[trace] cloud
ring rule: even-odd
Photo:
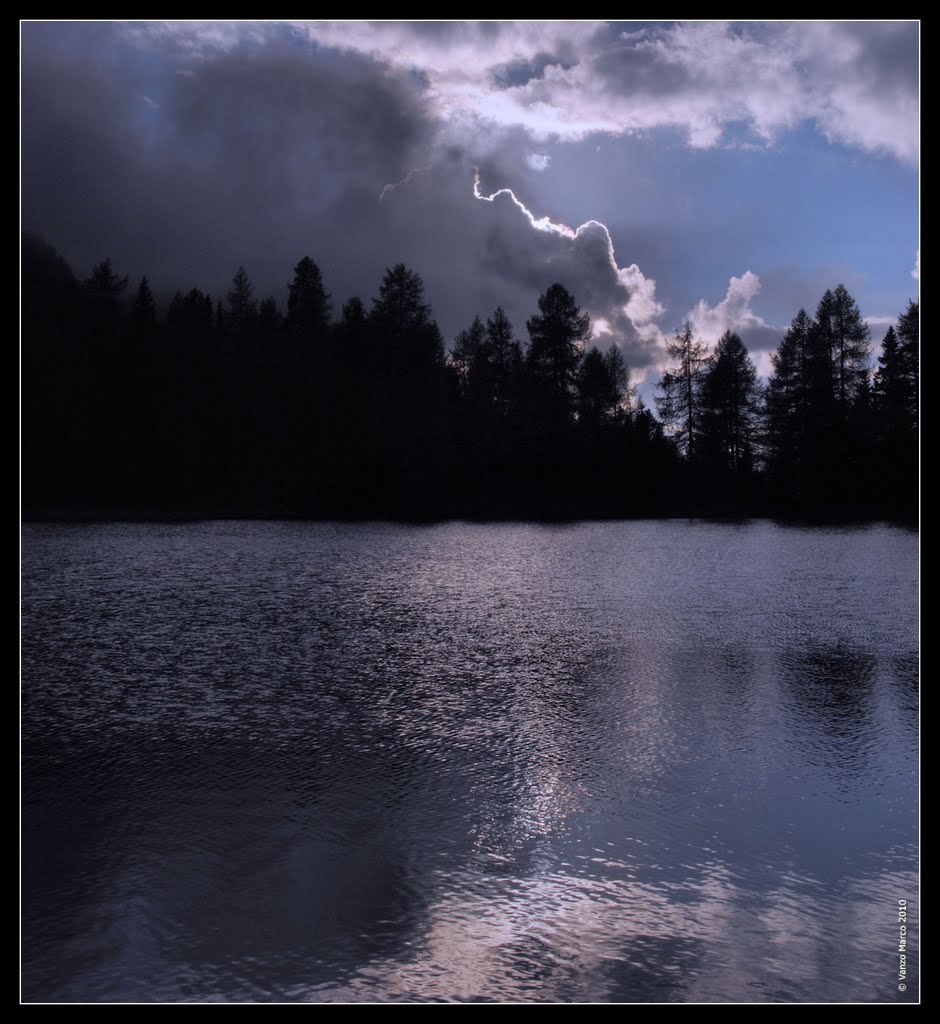
[[[285,35],[345,52],[366,55],[400,69],[418,73],[440,118],[470,117],[503,127],[522,126],[535,138],[577,139],[595,131],[619,135],[668,128],[680,130],[691,147],[707,148],[726,143],[741,144],[741,130],[751,137],[744,144],[767,144],[802,124],[813,124],[828,140],[916,164],[919,151],[918,22],[723,22],[651,23],[630,32],[605,23],[575,22],[371,22],[300,22],[279,23],[139,23],[126,28],[140,44],[173,48],[196,58],[271,36]]]
[[[636,264],[623,267],[618,265],[609,231],[603,223],[591,220],[573,229],[546,216],[537,217],[506,187],[490,194],[482,193],[477,173],[473,193],[476,199],[492,205],[486,261],[490,272],[528,285],[541,291],[556,281],[565,285],[581,306],[603,328],[594,335],[603,344],[619,344],[630,366],[638,370],[658,362],[663,352],[663,335],[655,320],[665,312],[655,296],[655,281],[645,276]]]
[[[714,343],[727,331],[739,333],[750,329],[767,327],[765,321],[752,310],[750,304],[761,288],[760,278],[749,270],[741,277],[731,277],[725,297],[713,307],[709,306],[705,299],[701,299],[687,315],[697,336],[709,343]]]
[[[531,81],[544,78],[545,72],[548,67],[555,66],[568,70],[573,66],[573,62],[567,61],[564,57],[548,53],[538,53],[529,59],[515,59],[502,66],[494,68],[489,72],[494,85],[501,88],[511,88],[527,84]]]
[[[908,162],[916,162],[918,150],[917,24],[912,22],[859,24],[815,22],[762,24],[699,22],[623,33],[594,58],[594,68],[605,84],[608,97],[630,105],[628,126],[639,129],[671,126],[685,130],[690,146],[707,148],[721,143],[729,131],[742,127],[767,144],[774,141],[781,133],[811,122],[831,141],[891,155]],[[614,103],[619,117],[624,111]]]
[[[886,331],[889,326],[894,326],[897,322],[897,316],[867,316],[863,318],[865,322],[871,330],[872,334],[876,334],[880,331]]]
[[[534,152],[527,155],[525,161],[527,166],[532,170],[540,172],[546,170],[550,164],[550,158],[547,154],[535,153]]]
[[[760,376],[766,378],[772,370],[770,355],[777,347],[786,330],[770,324],[752,309],[751,302],[762,289],[760,277],[748,270],[740,277],[732,276],[724,298],[713,307],[703,298],[688,313],[686,318],[692,325],[695,335],[713,347],[726,331],[734,332],[741,338],[755,362]]]
[[[919,282],[920,278],[919,257],[919,250],[918,248],[915,258],[915,263],[914,267],[911,271],[911,276]]]
[[[410,75],[356,54],[337,60],[328,53],[311,53],[275,39],[244,49],[220,48],[193,61],[166,60],[155,69],[110,25],[94,35],[83,25],[46,32],[24,31],[22,97],[23,223],[57,245],[82,275],[105,255],[136,277],[146,272],[157,289],[198,286],[219,295],[239,263],[244,263],[261,294],[282,290],[297,259],[307,252],[335,271],[339,289],[362,288],[361,277],[381,280],[382,258],[391,255],[387,245],[368,246],[366,239],[383,231],[378,197],[386,184],[402,180],[425,157],[436,130],[421,87]]]
[[[560,280],[595,320],[600,345],[620,344],[635,371],[662,361],[662,296],[686,270],[674,259],[667,228],[596,207],[604,189],[588,185],[576,165],[577,147],[543,144],[546,138],[576,139],[593,132],[623,135],[668,127],[680,132],[690,146],[738,145],[741,134],[768,145],[786,129],[811,121],[832,139],[910,159],[909,122],[916,128],[916,24],[655,24],[633,31],[590,23],[140,23],[24,23],[22,45],[22,206],[24,226],[41,232],[85,275],[96,260],[110,255],[121,273],[147,274],[156,288],[198,287],[223,295],[238,263],[244,263],[259,295],[282,295],[294,264],[305,253],[318,261],[337,305],[353,294],[374,296],[384,268],[403,259],[423,275],[436,317],[447,337],[502,303],[521,336],[541,290]],[[755,273],[732,279],[727,295],[713,308],[703,299],[692,311],[706,331],[737,330],[754,351],[781,335],[753,310]],[[585,149],[599,168],[618,145],[596,136]],[[679,312],[702,293],[694,286],[671,300]],[[559,214],[558,196],[570,190],[578,213]],[[474,166],[485,183],[497,192],[473,191]],[[648,188],[640,172],[628,187]]]
[[[521,131],[502,131],[482,140],[472,133],[458,144],[452,131],[442,133],[431,91],[403,64],[294,42],[254,26],[242,46],[230,25],[215,30],[134,29],[132,45],[114,25],[99,36],[82,29],[51,47],[46,33],[30,33],[24,43],[23,222],[58,246],[82,276],[104,255],[135,279],[146,273],[158,293],[197,286],[217,297],[225,294],[237,265],[244,264],[258,295],[282,296],[295,263],[304,254],[318,261],[337,306],[354,293],[367,300],[376,293],[385,268],[402,260],[421,273],[436,317],[449,340],[473,318],[503,304],[522,338],[540,292],[560,280],[584,309],[610,326],[601,344],[619,343],[634,369],[654,362],[661,342],[655,284],[635,265],[618,265],[608,228],[593,220],[573,229],[547,216],[535,216],[509,191],[475,195],[473,168],[482,149],[485,180],[516,182],[526,167],[545,167],[549,161]],[[463,53],[466,31],[427,29],[410,35]],[[515,52],[498,28],[490,56],[511,60]],[[158,48],[165,56],[158,73],[140,57],[140,45]],[[477,27],[467,30],[473,39],[491,30]]]

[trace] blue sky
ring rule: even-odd
[[[541,290],[560,279],[593,316],[600,345],[620,344],[636,375],[655,379],[664,362],[664,342],[687,317],[707,342],[728,328],[740,332],[762,368],[800,305],[812,311],[825,288],[844,283],[872,323],[872,342],[918,292],[919,212],[919,26],[916,22],[478,23],[282,23],[26,23],[22,25],[22,223],[59,248],[80,275],[105,255],[134,279],[146,272],[158,292],[196,286],[222,297],[238,264],[244,264],[260,296],[272,294],[282,303],[294,263],[307,254],[319,262],[337,309],[350,295],[374,296],[385,267],[402,259],[424,276],[430,302],[448,342],[477,313],[505,306],[522,339]]]

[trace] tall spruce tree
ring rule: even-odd
[[[765,400],[765,453],[770,474],[777,476],[790,476],[802,456],[808,430],[808,411],[812,390],[813,345],[816,334],[816,324],[804,309],[800,309],[790,325],[776,352],[771,355],[772,372],[768,381]]]
[[[469,327],[456,336],[452,352],[452,361],[457,370],[461,393],[466,397],[479,391],[489,363],[489,356],[486,332],[481,318],[476,316]]]
[[[527,325],[530,341],[527,362],[531,372],[551,404],[565,415],[570,412],[577,388],[577,374],[584,344],[590,333],[590,317],[581,311],[571,293],[561,283],[554,283],[538,299],[539,313],[528,320]]]
[[[288,289],[287,323],[290,331],[298,340],[315,341],[323,339],[329,330],[332,310],[329,293],[325,289],[320,268],[311,258],[305,256],[295,265],[293,278],[290,283]]]
[[[661,394],[656,396],[657,409],[664,424],[671,433],[679,451],[690,462],[694,462],[697,456],[702,426],[702,402],[701,395],[707,361],[707,349],[702,341],[695,339],[691,323],[687,321],[672,343],[667,343],[667,353],[674,362],[674,366],[663,373],[659,386]]]
[[[225,327],[238,333],[243,333],[254,324],[257,317],[257,304],[254,298],[254,289],[243,266],[239,266],[233,278],[232,285],[227,295],[227,307],[225,321]]]
[[[750,472],[754,469],[759,392],[756,367],[738,334],[726,330],[706,367],[702,388],[702,444],[704,457],[714,469],[723,474],[739,475]]]
[[[426,302],[422,277],[401,262],[386,271],[378,295],[374,300],[369,322],[387,358],[387,364],[392,371],[406,373],[413,371],[419,375],[436,370],[443,366],[444,348],[439,328],[432,318],[430,305]]]
[[[913,428],[917,428],[918,422],[919,392],[919,303],[910,300],[906,310],[899,316],[897,330],[899,345],[900,374],[904,384],[908,415]]]
[[[817,308],[816,319],[820,347],[828,351],[833,399],[837,407],[839,421],[846,422],[852,403],[869,380],[869,362],[870,358],[869,331],[857,304],[843,285],[839,284],[834,290],[827,290]]]
[[[137,339],[146,341],[152,337],[156,327],[156,319],[154,298],[147,277],[145,276],[141,279],[131,311],[131,328]]]
[[[584,355],[579,368],[577,381],[578,389],[577,404],[578,422],[583,427],[596,430],[607,423],[613,412],[615,397],[615,391],[609,368],[603,354],[593,345]]]
[[[520,380],[523,362],[521,345],[514,335],[513,325],[500,305],[486,321],[486,343],[490,366],[490,391],[491,401],[501,415],[506,415],[514,406],[520,390]]]

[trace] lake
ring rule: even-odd
[[[22,568],[22,998],[27,1001],[219,1001],[898,1002],[918,999],[918,537],[889,526],[823,528],[672,520],[553,525],[448,523],[435,525],[233,522],[24,526]],[[906,901],[906,972],[899,974],[900,901]]]

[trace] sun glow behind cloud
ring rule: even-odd
[[[607,337],[609,343],[620,343],[626,337],[636,337],[649,351],[650,356],[662,349],[664,341],[661,328],[653,321],[664,313],[664,307],[655,299],[655,281],[645,276],[635,264],[625,267],[618,266],[611,237],[607,226],[595,220],[586,221],[576,229],[553,221],[547,216],[538,218],[522,203],[510,188],[502,188],[488,195],[481,193],[479,169],[474,169],[473,196],[479,200],[493,204],[503,197],[515,207],[534,231],[563,238],[571,242],[578,261],[603,285],[605,278],[609,287],[596,290],[593,303],[590,290],[586,304],[595,322],[604,324],[603,330],[594,329],[594,338]]]
[[[282,287],[286,264],[309,246],[321,261],[337,303],[352,294],[368,295],[383,266],[405,258],[424,274],[435,314],[449,339],[477,312],[505,305],[520,330],[543,288],[559,279],[592,316],[597,345],[619,344],[635,372],[662,364],[664,340],[688,317],[707,341],[736,329],[755,355],[775,345],[799,304],[810,305],[849,268],[849,286],[878,274],[854,261],[865,240],[845,235],[827,222],[822,249],[809,238],[778,254],[765,242],[790,229],[766,212],[796,151],[826,162],[830,179],[854,174],[853,166],[888,168],[907,187],[918,152],[917,22],[848,23],[710,22],[623,25],[582,22],[296,22],[136,22],[32,27],[24,36],[24,71],[32,76],[23,159],[31,166],[23,197],[32,224],[82,266],[107,250],[125,270],[177,285],[178,272],[216,291],[230,252],[239,251],[264,291]],[[685,169],[728,168],[744,153],[766,188],[734,202],[706,174],[701,182]],[[890,253],[897,279],[861,307],[889,314],[884,295],[919,277],[919,255],[910,271],[910,231],[900,253]],[[75,196],[122,195],[124,205],[84,210]],[[72,167],[73,194],[65,195],[45,167]],[[654,151],[682,170],[665,181]],[[745,233],[741,215],[753,213],[760,227]],[[801,202],[821,202],[817,181]],[[132,238],[126,208],[139,210]],[[475,164],[481,170],[472,190],[466,178]],[[149,238],[147,256],[137,253],[139,237]],[[879,156],[861,162],[853,149]]]

